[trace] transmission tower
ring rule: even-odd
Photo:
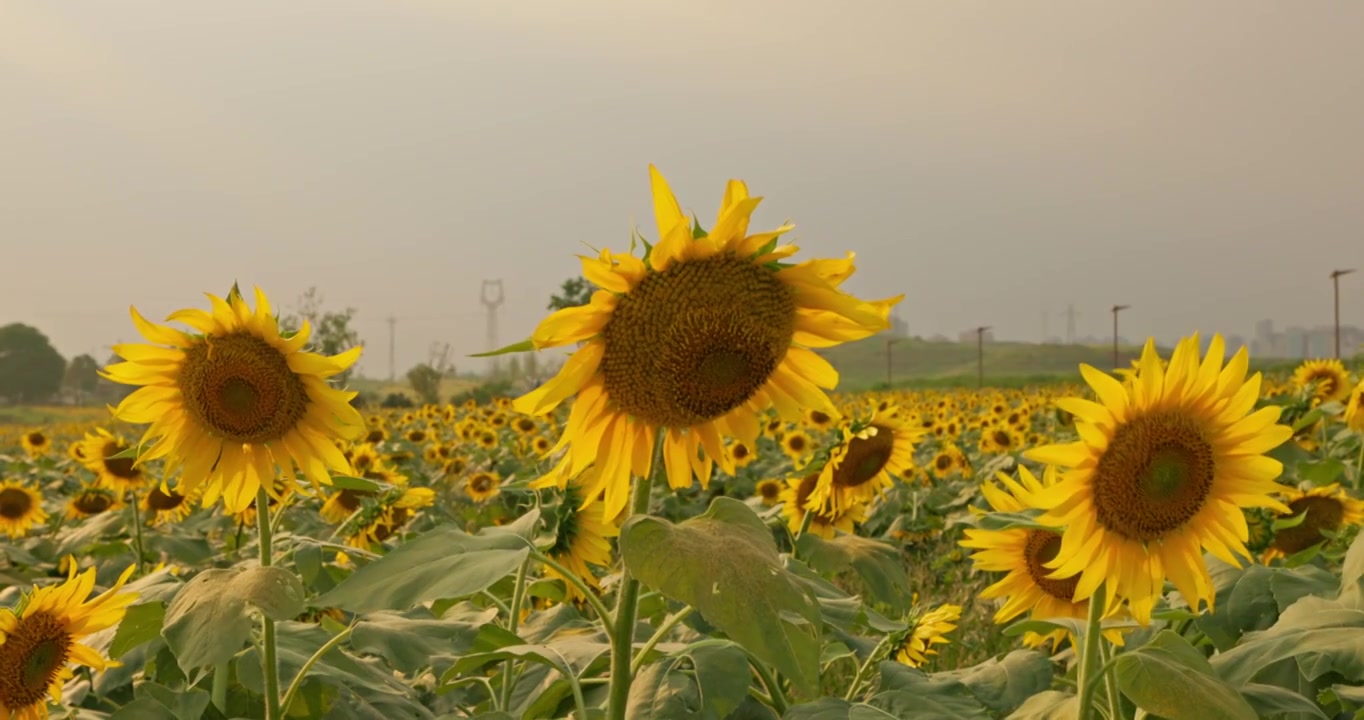
[[[481,289],[481,300],[487,311],[487,346],[490,351],[498,348],[497,310],[505,300],[502,279],[495,280],[484,280]],[[500,369],[500,358],[494,356],[491,360],[491,372],[493,376],[499,375]]]
[[[396,380],[395,345],[396,317],[390,315],[386,320],[389,326],[389,381],[392,382]]]

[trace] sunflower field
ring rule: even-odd
[[[1290,376],[1251,374],[1245,349],[1229,354],[1222,338],[1190,336],[1165,353],[1148,341],[1139,360],[1112,373],[1082,365],[1082,383],[1028,388],[838,393],[838,374],[816,350],[882,333],[897,298],[866,301],[842,291],[854,258],[798,260],[781,238],[792,226],[750,233],[757,198],[731,180],[710,229],[685,216],[661,174],[650,168],[658,235],[582,258],[583,274],[597,289],[588,304],[556,311],[506,353],[571,348],[559,373],[522,396],[388,411],[353,407],[354,393],[330,381],[357,362],[359,347],[332,357],[311,352],[309,327],[283,334],[266,293],[233,291],[155,323],[131,310],[144,342],[119,345],[105,378],[137,388],[104,418],[0,429],[0,719],[189,720],[230,718],[767,720],[1364,718],[1364,377],[1338,360],[1309,360]]]

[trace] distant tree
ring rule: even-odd
[[[409,370],[406,376],[410,385],[421,401],[426,404],[437,404],[439,400],[439,392],[442,376],[440,372],[429,365],[422,363]]]
[[[536,351],[532,351],[524,354],[524,366],[526,378],[532,383],[536,383],[539,379],[539,366],[538,355]]]
[[[560,291],[552,296],[547,309],[554,310],[585,305],[589,304],[594,287],[582,276],[566,280],[561,286]]]
[[[99,376],[93,391],[93,400],[100,404],[116,405],[129,395],[137,390],[138,386],[117,383]],[[102,367],[125,361],[116,354],[111,354]]]
[[[67,366],[63,382],[64,387],[74,395],[78,404],[84,404],[86,398],[94,392],[100,379],[98,373],[99,367],[97,361],[91,356],[87,354],[82,354],[71,359]]]
[[[403,393],[394,392],[387,395],[381,402],[381,407],[386,409],[401,408],[411,408],[414,404],[410,397]]]
[[[514,381],[519,380],[522,376],[523,369],[520,360],[517,356],[513,356],[508,363],[507,372],[507,377]]]
[[[305,319],[311,327],[310,346],[313,351],[326,355],[335,355],[362,344],[357,332],[351,325],[357,310],[349,307],[340,312],[323,309],[323,298],[315,286],[310,288],[300,296],[296,312],[282,315],[280,319],[281,330],[288,333],[297,332]],[[353,374],[353,367],[333,377],[332,383],[343,387]]]
[[[34,403],[47,400],[60,390],[65,373],[66,362],[42,332],[31,326],[19,323],[15,323],[0,328],[0,397],[14,403]]]

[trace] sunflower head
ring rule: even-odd
[[[116,382],[141,386],[117,406],[115,417],[136,424],[150,424],[140,444],[149,446],[138,462],[165,457],[167,477],[179,469],[179,491],[187,495],[204,485],[203,504],[209,507],[221,497],[230,513],[243,510],[261,487],[272,490],[271,480],[281,472],[294,489],[298,472],[318,486],[330,484],[330,472],[351,475],[350,465],[332,440],[357,438],[366,432],[364,420],[349,402],[357,394],[333,389],[326,380],[347,371],[361,355],[358,347],[331,358],[303,351],[312,331],[306,320],[296,333],[283,336],[266,295],[257,288],[254,311],[234,288],[225,300],[210,294],[211,311],[187,309],[174,312],[166,319],[183,323],[197,332],[189,333],[151,323],[133,308],[132,321],[151,344],[119,344],[113,350],[126,361],[105,367],[103,376]]]
[[[130,446],[124,439],[98,427],[94,433],[87,433],[81,444],[85,467],[96,474],[99,484],[118,491],[140,488],[146,481],[142,468],[134,457],[130,456]]]
[[[1181,340],[1164,369],[1151,339],[1145,346],[1137,379],[1128,386],[1085,364],[1080,368],[1100,402],[1079,398],[1061,399],[1057,404],[1077,417],[1078,442],[1034,448],[1025,457],[1063,469],[1060,482],[1035,494],[1036,505],[1047,510],[1041,522],[1065,527],[1057,556],[1046,564],[1059,578],[1080,574],[1074,599],[1087,600],[1103,585],[1105,594],[1126,599],[1134,617],[1145,625],[1168,577],[1193,607],[1214,601],[1212,584],[1202,557],[1204,549],[1233,566],[1249,553],[1243,507],[1283,508],[1273,495],[1284,489],[1275,483],[1283,465],[1263,454],[1290,439],[1293,430],[1277,423],[1281,408],[1270,406],[1255,410],[1261,383],[1259,374],[1246,378],[1248,358],[1244,347],[1224,366],[1225,343],[1215,335],[1205,357],[1200,358],[1198,335]]]
[[[757,483],[755,489],[756,494],[761,500],[764,505],[770,506],[774,505],[781,500],[784,485],[780,480],[765,479]]]
[[[1314,404],[1344,400],[1350,392],[1349,373],[1339,359],[1312,359],[1304,362],[1293,372],[1293,383],[1297,389],[1309,393]]]
[[[51,448],[51,441],[45,433],[39,430],[30,430],[22,435],[20,439],[21,446],[29,457],[35,459],[48,453]]]
[[[481,503],[496,497],[500,492],[501,479],[497,474],[486,471],[482,471],[473,474],[467,479],[465,491],[468,496],[475,501]]]
[[[37,491],[18,481],[8,480],[0,483],[0,532],[12,539],[23,538],[30,529],[45,522],[49,518],[43,508],[42,495]]]
[[[1337,483],[1304,491],[1295,489],[1285,493],[1288,511],[1280,515],[1281,519],[1302,517],[1296,524],[1275,530],[1269,551],[1270,557],[1281,557],[1293,555],[1330,540],[1327,534],[1334,535],[1350,527],[1364,523],[1364,502],[1353,497]]]
[[[913,466],[914,441],[923,434],[921,429],[901,418],[897,407],[892,406],[874,412],[869,419],[855,423],[843,430],[843,442],[832,451],[829,460],[820,472],[818,485],[808,499],[808,509],[832,508],[836,511],[846,506],[867,503],[893,484],[893,476],[899,476]]]
[[[80,519],[96,515],[116,509],[122,505],[120,498],[121,493],[100,485],[86,485],[77,490],[68,500],[66,508],[66,518],[71,519]]]
[[[934,646],[950,643],[947,634],[957,629],[956,622],[960,619],[962,607],[957,605],[945,604],[923,613],[915,619],[895,650],[896,660],[902,664],[917,668],[927,663],[930,656],[938,654]]]
[[[1364,435],[1364,378],[1359,383],[1355,385],[1349,396],[1346,406],[1343,419],[1347,425],[1358,433]]]
[[[612,565],[612,551],[610,539],[619,535],[619,528],[616,523],[607,519],[600,498],[590,499],[584,495],[582,478],[570,482],[562,491],[562,498],[551,515],[554,520],[554,542],[547,552],[549,556],[570,570],[592,588],[599,588],[599,580],[589,566],[608,568]],[[572,583],[565,583],[569,599],[576,599],[581,593]],[[550,568],[546,573],[553,577],[559,574]]]
[[[836,511],[831,508],[816,511],[808,509],[811,496],[819,484],[820,473],[816,472],[802,477],[788,479],[780,497],[783,515],[787,520],[788,529],[793,533],[799,533],[806,523],[806,517],[810,516],[807,531],[819,537],[827,539],[833,538],[837,532],[852,533],[856,524],[867,520],[866,506],[861,502],[845,505]]]

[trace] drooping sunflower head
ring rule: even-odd
[[[416,516],[421,508],[430,507],[434,502],[434,491],[429,488],[417,488],[405,487],[391,489],[378,497],[378,501],[372,505],[364,507],[360,515],[351,522],[346,544],[359,549],[369,549],[384,542],[398,533]]]
[[[867,520],[867,511],[864,503],[847,504],[837,511],[830,509],[814,511],[808,509],[810,498],[820,481],[820,473],[816,472],[801,477],[788,479],[781,495],[782,513],[787,520],[788,529],[793,533],[799,533],[805,524],[807,515],[811,515],[807,531],[819,537],[827,539],[833,538],[837,532],[852,533],[856,524]]]
[[[12,539],[23,538],[30,529],[45,522],[49,518],[43,508],[42,495],[37,491],[18,481],[8,480],[0,483],[0,532]]]
[[[592,589],[600,587],[597,577],[589,566],[608,568],[612,565],[612,551],[610,538],[619,536],[619,526],[605,517],[603,505],[599,498],[590,500],[585,497],[582,480],[578,478],[570,482],[562,491],[562,500],[554,509],[555,529],[554,544],[546,551],[550,557],[571,571]],[[568,598],[575,599],[582,594],[572,583],[566,583]],[[554,577],[559,574],[552,569],[546,569],[549,576]]]
[[[1283,519],[1303,516],[1298,524],[1275,531],[1266,559],[1290,556],[1329,540],[1327,533],[1334,535],[1352,526],[1364,523],[1364,502],[1353,497],[1337,483],[1304,491],[1293,489],[1285,493],[1289,512],[1279,515]]]
[[[77,490],[69,499],[66,506],[66,518],[75,520],[94,516],[118,508],[122,505],[121,494],[109,488],[98,485],[86,485]]]
[[[87,433],[82,443],[81,453],[85,459],[83,463],[90,470],[96,474],[98,484],[120,492],[139,488],[147,482],[141,466],[134,457],[126,456],[131,447],[124,439],[98,427],[94,433]]]
[[[138,462],[165,457],[167,477],[183,468],[178,481],[185,495],[204,485],[203,504],[208,507],[222,498],[230,512],[239,512],[251,502],[260,486],[272,491],[271,479],[281,472],[291,488],[298,488],[296,473],[304,475],[316,486],[330,484],[330,472],[349,475],[352,470],[333,439],[353,439],[365,433],[364,420],[349,402],[356,394],[331,388],[326,380],[347,370],[359,359],[360,347],[332,357],[302,351],[312,332],[306,320],[296,333],[282,334],[266,295],[257,287],[254,311],[234,288],[225,300],[210,294],[211,310],[185,309],[171,314],[166,320],[181,322],[198,332],[189,333],[151,323],[132,308],[133,323],[152,344],[120,344],[113,350],[127,361],[105,367],[104,376],[116,382],[142,386],[119,404],[114,416],[128,422],[149,425],[141,444],[151,443]]]
[[[957,605],[944,604],[926,612],[916,618],[895,651],[896,660],[905,665],[916,668],[921,667],[928,662],[929,657],[939,653],[933,646],[948,644],[947,634],[957,629],[956,622],[960,619],[962,607]]]
[[[1260,374],[1247,378],[1248,357],[1243,347],[1223,366],[1226,346],[1220,335],[1214,336],[1206,356],[1200,359],[1198,335],[1181,340],[1164,370],[1152,339],[1145,346],[1137,379],[1129,387],[1085,364],[1080,369],[1101,402],[1077,398],[1060,399],[1058,405],[1076,416],[1079,442],[1030,449],[1024,457],[1063,468],[1061,482],[1036,494],[1036,503],[1047,510],[1043,522],[1065,527],[1058,556],[1046,564],[1060,578],[1080,573],[1075,600],[1089,599],[1102,584],[1105,593],[1126,599],[1134,617],[1145,625],[1168,577],[1193,607],[1213,601],[1213,587],[1201,555],[1206,550],[1229,564],[1239,565],[1238,556],[1248,556],[1243,507],[1284,508],[1273,496],[1284,489],[1275,482],[1283,465],[1263,454],[1289,439],[1293,430],[1277,423],[1281,408],[1272,405],[1254,411],[1261,384]]]
[[[819,477],[818,485],[809,497],[807,509],[831,508],[836,511],[846,506],[867,503],[893,484],[893,477],[899,476],[913,466],[914,441],[924,433],[917,426],[902,419],[895,406],[874,413],[869,420],[857,422],[843,430],[843,442],[833,450]]]
[[[1293,383],[1297,389],[1311,393],[1314,404],[1344,400],[1350,391],[1349,373],[1339,359],[1326,359],[1306,360],[1293,372]]]
[[[519,412],[544,415],[572,395],[578,395],[560,443],[572,477],[600,458],[607,513],[614,516],[624,507],[631,475],[647,475],[657,431],[667,430],[664,454],[671,487],[688,487],[696,475],[706,482],[716,461],[731,475],[734,467],[723,451],[723,437],[735,437],[751,446],[759,433],[759,414],[773,406],[789,421],[800,421],[808,409],[837,414],[824,391],[836,385],[837,372],[807,347],[826,347],[869,336],[889,326],[889,311],[899,298],[867,303],[844,293],[838,287],[853,271],[852,260],[813,260],[794,265],[781,262],[796,252],[794,245],[778,246],[777,239],[792,227],[750,235],[749,218],[759,202],[741,181],[730,181],[716,222],[708,232],[690,223],[662,175],[650,167],[659,237],[642,258],[605,249],[596,257],[583,257],[583,275],[599,288],[587,305],[559,310],[540,324],[527,343],[536,349],[582,343],[555,377],[515,402]]]
[[[1346,424],[1358,433],[1364,434],[1364,377],[1353,389],[1348,399],[1343,418]]]
[[[46,454],[51,448],[51,442],[47,435],[39,430],[31,430],[21,435],[20,442],[21,446],[30,458],[37,458]]]
[[[105,669],[110,663],[99,652],[81,642],[86,636],[116,626],[122,619],[128,606],[136,600],[138,594],[121,590],[135,567],[128,567],[109,590],[93,598],[88,598],[95,585],[95,569],[91,568],[78,575],[75,562],[68,562],[69,578],[59,585],[36,587],[14,609],[0,608],[0,710],[7,719],[12,715],[21,720],[46,718],[48,699],[60,700],[62,684],[73,676],[72,665],[86,665],[97,671]]]

